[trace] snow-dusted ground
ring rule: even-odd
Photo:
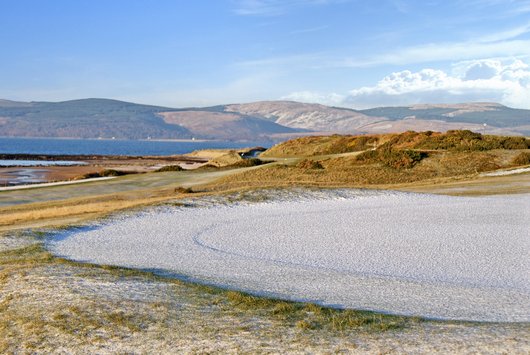
[[[177,207],[150,210],[139,214],[119,217],[97,226],[75,230],[54,238],[48,245],[52,252],[75,260],[157,270],[193,280],[284,298],[317,302],[328,305],[436,318],[488,321],[530,321],[530,194],[473,198],[362,190],[336,190],[324,192],[283,192],[272,201],[259,203],[211,204],[195,208]]]
[[[530,172],[530,167],[526,168],[521,168],[509,170],[501,170],[488,173],[482,173],[481,176],[502,176]]]

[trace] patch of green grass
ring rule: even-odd
[[[37,243],[24,247],[0,252],[0,265],[19,265],[24,264],[28,265],[49,263],[53,261],[53,256],[49,252],[45,250],[41,244]]]

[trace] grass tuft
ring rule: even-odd
[[[530,163],[530,152],[521,152],[512,159],[511,164],[516,165],[514,166],[529,165]]]
[[[309,303],[293,302],[258,297],[241,292],[235,291],[228,291],[220,296],[225,297],[227,301],[234,310],[259,312],[274,319],[279,319],[293,327],[304,330],[325,329],[332,331],[354,331],[358,330],[369,331],[387,331],[401,329],[421,321],[420,319],[414,318],[379,314],[367,311],[347,310],[328,308]]]

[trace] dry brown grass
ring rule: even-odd
[[[509,137],[485,135],[464,130],[456,130],[444,133],[434,132],[416,132],[410,131],[398,134],[370,135],[351,136],[347,135],[318,136],[304,137],[281,143],[273,147],[261,155],[265,157],[299,157],[338,154],[367,150],[375,148],[402,150],[407,149],[424,150],[463,151],[484,151],[498,149],[530,149],[530,140],[523,137]]]
[[[529,165],[530,163],[530,152],[526,151],[520,153],[519,154],[512,158],[511,163],[516,166],[520,166]]]
[[[455,180],[472,180],[477,178],[479,172],[493,170],[502,167],[513,166],[514,156],[521,152],[501,150],[485,152],[441,152],[424,159],[410,169],[395,169],[380,163],[371,163],[359,162],[355,156],[342,156],[322,159],[315,157],[310,160],[294,161],[294,164],[284,165],[277,163],[243,169],[234,169],[224,178],[194,188],[193,197],[252,188],[302,186],[331,187],[400,188],[410,189],[417,185],[423,188],[431,183],[433,189],[439,188],[440,184],[451,183]],[[135,190],[112,194],[107,194],[45,202],[24,204],[0,208],[0,230],[76,223],[106,215],[113,212],[173,201],[190,196],[176,185],[168,185],[157,188]]]
[[[360,136],[338,135],[330,136],[310,136],[298,138],[281,143],[269,149],[260,155],[260,157],[298,157],[348,153],[349,152],[361,151],[375,147],[381,141],[385,141],[385,136]]]
[[[194,196],[251,188],[302,186],[333,187],[400,188],[412,189],[416,186],[434,186],[459,180],[476,179],[479,173],[526,162],[529,150],[447,151],[431,151],[421,154],[408,150],[413,156],[418,155],[419,159],[408,161],[409,155],[398,154],[404,150],[382,149],[390,145],[408,148],[427,143],[454,144],[464,140],[468,146],[476,146],[475,141],[488,142],[489,136],[483,139],[480,135],[465,133],[443,134],[407,132],[399,135],[383,135],[375,137],[334,136],[324,137],[306,137],[281,144],[272,149],[284,149],[285,154],[290,154],[299,149],[304,149],[304,154],[314,155],[309,159],[291,158],[284,161],[288,164],[277,163],[223,171],[226,177],[213,181],[207,177],[203,184],[194,189]],[[95,218],[117,211],[161,203],[185,197],[187,191],[168,178],[166,184],[156,188],[144,188],[143,176],[137,176],[132,183],[124,179],[124,184],[136,183],[138,188],[118,193],[97,194],[90,196],[53,201],[54,197],[50,191],[50,202],[30,203],[0,208],[0,230],[81,222],[88,219]],[[378,141],[380,148],[357,155],[341,153],[369,146]],[[492,144],[519,144],[520,139],[516,141],[501,137],[494,139]],[[314,156],[330,152],[339,152],[342,154]],[[188,184],[196,175],[186,175]],[[238,160],[244,161],[234,151]]]
[[[258,169],[245,171],[240,173],[225,177],[209,185],[210,188],[220,190],[237,187],[243,185],[252,187],[307,186],[391,188],[396,185],[422,183],[436,180],[438,183],[456,178],[467,179],[476,177],[478,173],[509,166],[512,158],[519,151],[490,151],[488,152],[442,152],[436,153],[422,160],[411,168],[395,168],[387,166],[383,163],[359,161],[356,156],[349,156],[319,160],[310,164],[302,162],[296,165],[289,165],[275,164]],[[317,163],[324,169],[315,169],[311,167]]]
[[[189,190],[176,188],[165,188],[124,192],[126,193],[98,195],[87,198],[77,198],[39,203],[24,204],[0,208],[0,229],[6,230],[12,228],[23,228],[27,225],[37,221],[44,221],[48,220],[52,225],[62,224],[65,219],[75,218],[75,223],[103,216],[110,213],[133,208],[139,208],[145,206],[154,205],[168,201],[180,199],[188,195]],[[201,196],[201,193],[197,193],[196,196]],[[47,225],[41,223],[41,227]]]

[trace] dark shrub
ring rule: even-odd
[[[229,167],[234,168],[239,168],[256,166],[261,165],[267,163],[257,158],[251,158],[249,159],[243,159],[243,160],[231,165],[229,165]]]
[[[181,167],[182,166],[176,165],[169,165],[160,168],[154,171],[157,172],[168,172],[181,171],[186,170]]]
[[[175,194],[176,193],[180,193],[183,194],[192,193],[194,192],[192,188],[190,188],[178,187],[174,189]]]
[[[363,152],[356,157],[356,160],[362,162],[378,162],[382,164],[396,169],[411,168],[423,159],[428,156],[427,153],[411,150],[405,150],[391,149],[390,145],[384,145],[379,148],[380,149]]]
[[[379,155],[379,152],[376,150],[370,150],[363,152],[356,156],[356,160],[362,162],[372,162],[377,160]]]
[[[90,178],[105,177],[120,176],[128,174],[131,174],[132,172],[119,171],[117,170],[111,169],[107,169],[99,172],[89,173],[83,175],[82,178]]]
[[[306,159],[301,161],[297,164],[297,168],[304,169],[324,169],[324,168],[320,162],[312,160]]]
[[[418,163],[425,157],[427,156],[426,153],[410,150],[391,150],[383,153],[381,158],[383,164],[390,167],[397,169],[406,169],[414,167]]]

